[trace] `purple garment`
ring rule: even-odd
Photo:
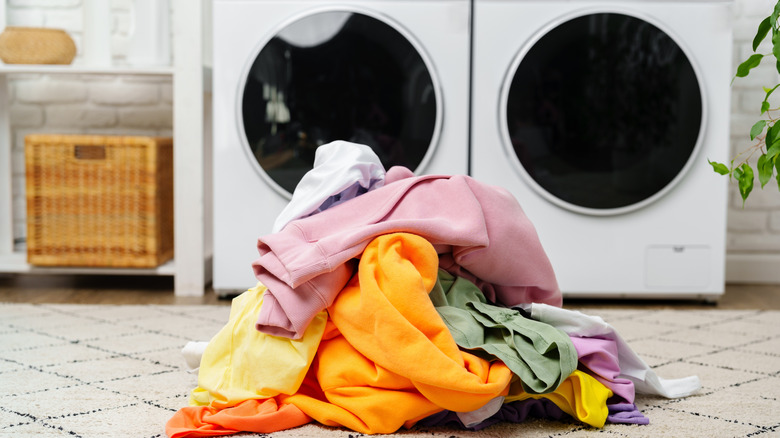
[[[607,418],[607,423],[622,424],[634,424],[645,425],[649,424],[649,419],[639,411],[635,404],[631,403],[618,403],[616,404],[608,404],[609,414]]]
[[[487,185],[464,175],[428,175],[401,179],[312,216],[293,221],[279,232],[261,237],[258,242],[259,257],[252,265],[257,279],[268,288],[256,325],[257,330],[272,335],[298,339],[314,316],[330,305],[352,275],[352,267],[345,263],[361,254],[364,248],[378,235],[396,232],[414,233],[430,241],[440,254],[450,254],[456,264],[494,287],[485,294],[489,301],[507,306],[537,302],[560,307],[562,299],[553,270],[534,227],[515,198],[503,188]]]
[[[573,420],[573,418],[548,399],[542,398],[538,399],[528,399],[504,404],[498,412],[477,425],[466,427],[455,412],[445,410],[432,415],[418,422],[417,426],[430,427],[454,427],[477,431],[501,422],[522,423],[529,417],[559,421],[564,419]],[[634,403],[616,403],[608,406],[609,412],[606,423],[617,424],[632,424],[645,425],[649,424],[649,419],[641,413]]]
[[[498,412],[481,423],[466,428],[455,412],[449,411],[443,411],[428,417],[418,422],[417,426],[438,427],[457,427],[463,429],[476,430],[480,430],[500,422],[520,423],[524,421],[529,417],[554,420],[561,420],[565,418],[571,419],[572,417],[567,414],[551,401],[547,399],[542,398],[540,399],[528,399],[504,404]]]
[[[612,391],[614,395],[609,399],[607,403],[633,403],[635,398],[635,387],[631,380],[619,377],[621,371],[619,364],[617,346],[614,340],[591,337],[570,336],[577,352],[580,366],[580,370],[589,374]]]

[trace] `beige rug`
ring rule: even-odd
[[[189,391],[196,385],[196,375],[188,374],[180,350],[190,340],[207,340],[227,322],[229,306],[130,306],[0,304],[0,437],[164,437],[164,424],[177,409],[186,405]],[[662,310],[588,310],[584,313],[600,316],[613,325],[637,353],[662,377],[671,378],[699,375],[704,386],[698,395],[676,400],[638,396],[637,405],[650,420],[650,425],[608,425],[603,429],[588,428],[579,423],[534,420],[519,424],[500,424],[478,432],[444,428],[417,428],[385,436],[402,437],[574,437],[595,435],[613,437],[780,437],[780,312],[708,310],[692,311]],[[353,431],[309,425],[269,435],[274,438],[291,437],[361,437]],[[248,433],[233,436],[262,436]]]

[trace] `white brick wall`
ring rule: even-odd
[[[10,116],[12,142],[14,234],[15,241],[22,241],[26,233],[24,160],[24,136],[33,133],[70,133],[172,136],[172,84],[170,78],[124,75],[53,75],[19,74],[9,76]],[[65,29],[77,44],[77,54],[72,64],[77,65],[82,62],[83,0],[0,0],[6,2],[6,20],[8,26],[40,26]],[[117,66],[125,65],[131,36],[130,31],[132,0],[111,0],[111,41],[112,63]]]
[[[731,197],[728,218],[728,239],[727,248],[730,255],[761,253],[780,254],[780,192],[773,178],[762,191],[757,180],[744,208],[735,183],[730,185]],[[753,144],[749,137],[749,128],[759,119],[760,104],[766,94],[761,87],[771,87],[780,82],[780,77],[768,60],[746,78],[737,78],[732,84],[732,104],[731,141],[732,155],[744,150]],[[775,0],[736,0],[734,4],[735,18],[734,47],[735,57],[733,66],[735,71],[738,64],[752,54],[752,42],[757,26],[762,19],[770,14],[775,4]],[[771,53],[771,47],[768,37],[757,50],[761,53]],[[780,93],[771,100],[773,109],[777,107],[780,100]]]
[[[13,103],[35,103],[44,105],[55,103],[86,102],[87,94],[87,84],[77,78],[58,76],[48,77],[14,80],[11,85],[15,90],[15,98]]]
[[[771,231],[776,233],[780,233],[780,211],[775,211],[770,214],[769,229]]]

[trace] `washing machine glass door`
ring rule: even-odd
[[[504,88],[504,138],[510,155],[516,156],[520,169],[538,191],[554,203],[581,213],[601,215],[623,213],[646,205],[664,194],[681,178],[698,150],[703,130],[704,114],[703,94],[695,69],[685,52],[672,37],[655,25],[637,17],[615,13],[593,13],[568,20],[546,32],[520,53]]]
[[[261,46],[251,62],[241,94],[241,128],[245,136],[247,150],[264,178],[282,194],[288,197],[304,174],[312,168],[315,150],[320,145],[336,140],[344,140],[371,146],[385,166],[402,165],[414,170],[425,163],[436,143],[441,119],[439,91],[423,52],[410,36],[388,21],[356,11],[339,10],[314,13],[287,25]]]

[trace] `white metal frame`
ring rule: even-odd
[[[700,159],[709,115],[709,104],[703,76],[699,64],[684,40],[672,29],[663,22],[640,10],[632,10],[618,6],[608,8],[609,12],[634,17],[651,24],[662,31],[673,40],[684,54],[690,64],[699,85],[702,111],[698,138],[690,155],[683,167],[673,179],[659,191],[645,199],[630,205],[605,209],[590,208],[570,203],[552,194],[535,180],[515,157],[506,120],[502,115],[507,113],[509,91],[519,65],[531,49],[545,36],[560,25],[573,19],[604,12],[604,7],[589,6],[571,11],[554,19],[539,29],[521,48],[507,71],[500,90],[499,107],[496,117],[499,122],[503,148],[508,161],[512,164],[515,171],[523,178],[524,182],[549,202],[576,213],[598,216],[615,216],[639,210],[663,197],[674,188],[688,173],[691,167]]]

